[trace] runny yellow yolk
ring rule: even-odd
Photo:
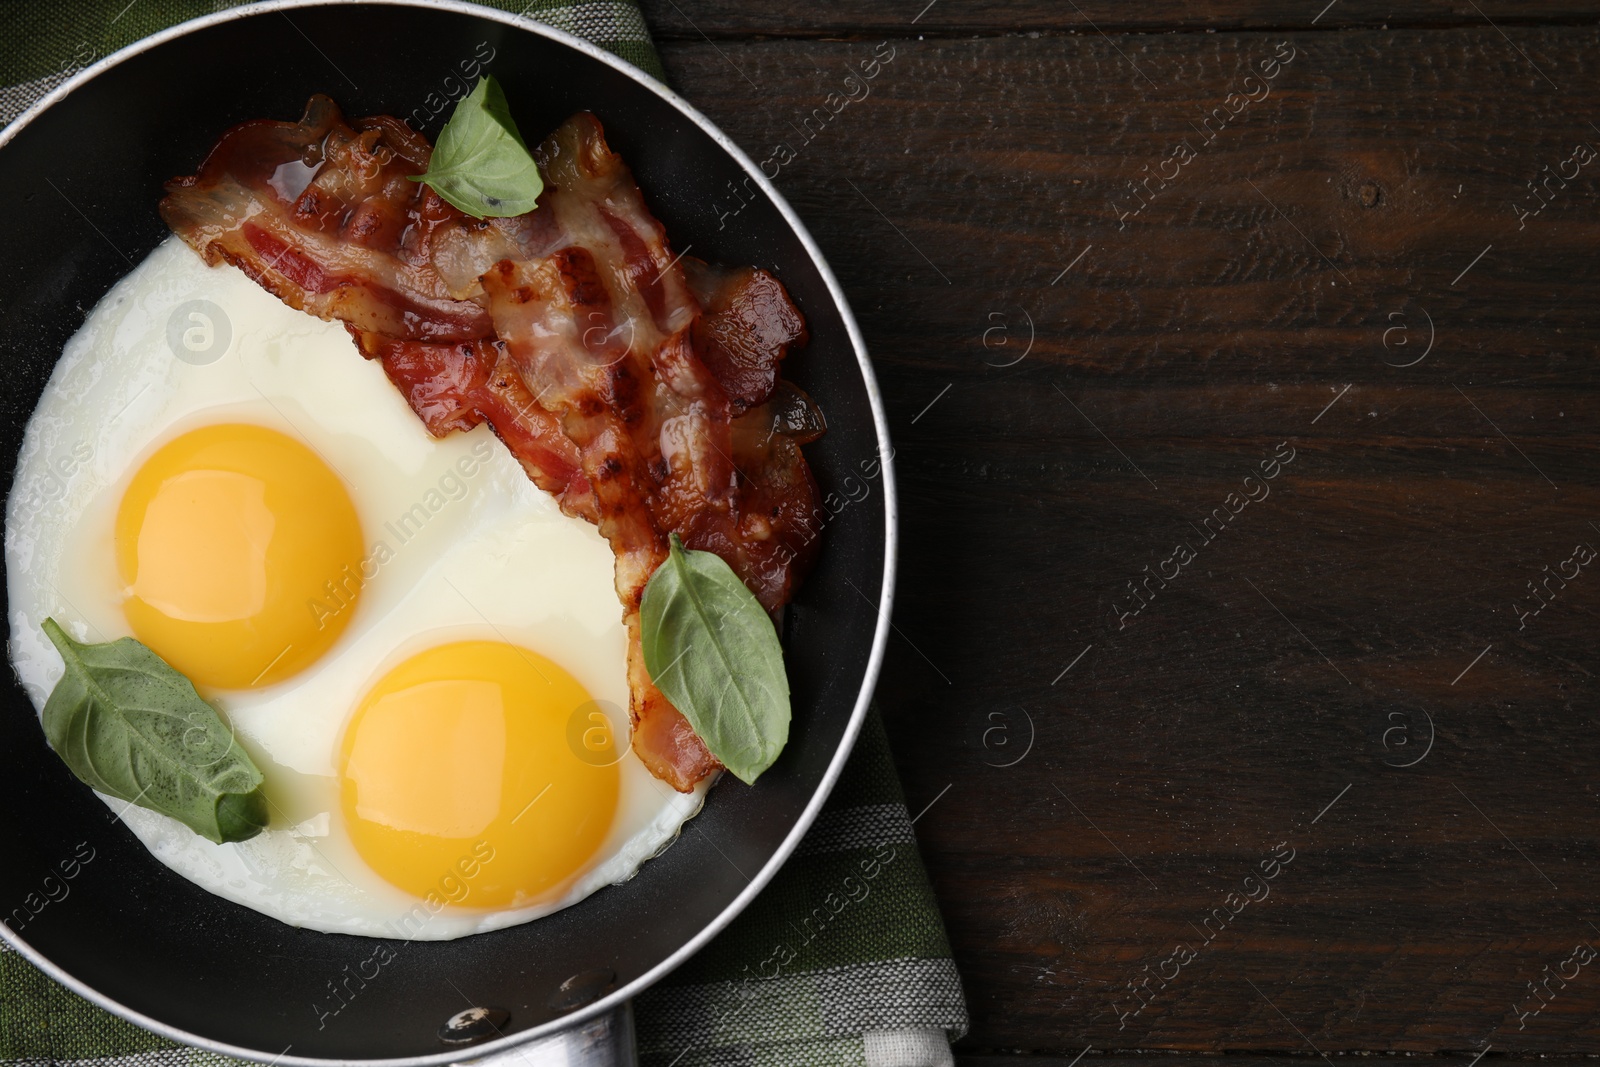
[[[294,675],[325,653],[349,622],[358,590],[349,578],[360,573],[363,531],[344,484],[310,448],[277,431],[251,424],[216,424],[185,433],[158,449],[136,473],[122,497],[115,523],[116,564],[128,593],[123,609],[136,636],[197,684],[221,688],[265,687]],[[326,601],[329,581],[341,587],[340,611],[315,610]]]
[[[615,763],[598,762],[572,739],[571,723],[592,701],[581,685],[561,667],[530,650],[495,641],[467,641],[438,646],[413,656],[386,674],[361,700],[344,734],[339,767],[342,811],[355,848],[377,874],[404,891],[431,901],[481,909],[552,901],[589,864],[609,832],[618,806],[619,772]]]

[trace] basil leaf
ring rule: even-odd
[[[69,637],[53,619],[46,619],[42,628],[64,659],[65,672],[45,704],[42,723],[49,743],[78,778],[100,792],[176,818],[213,842],[243,841],[258,834],[268,823],[262,775],[216,711],[199,697],[190,681],[137,640],[128,637],[104,644],[81,644]]]
[[[427,183],[442,199],[475,218],[516,216],[533,210],[544,185],[536,163],[516,127],[503,92],[493,77],[482,78],[475,89],[458,103],[438,138],[427,173],[410,179]]]
[[[789,688],[779,638],[765,609],[725,561],[712,552],[688,550],[673,533],[667,560],[655,571],[645,589],[641,606],[641,641],[645,664],[655,684],[682,713],[713,755],[741,780],[751,785],[775,761],[787,741],[791,716]]]

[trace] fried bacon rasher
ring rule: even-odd
[[[608,146],[598,119],[582,112],[562,125],[535,150],[547,185],[535,211],[513,218],[479,220],[466,216],[410,177],[425,172],[432,147],[401,121],[385,115],[348,123],[330,99],[315,95],[300,122],[252,121],[226,132],[193,176],[170,181],[160,211],[171,229],[213,264],[232,263],[292,307],[345,324],[363,355],[378,361],[431,433],[440,437],[487,422],[540,487],[556,496],[565,512],[595,522],[616,557],[615,585],[627,627],[632,747],[654,775],[685,792],[719,766],[686,721],[650,680],[639,644],[639,606],[646,583],[666,556],[668,534],[723,557],[772,613],[790,600],[816,549],[818,489],[799,447],[824,432],[821,415],[802,391],[779,378],[781,360],[808,337],[804,320],[778,279],[757,268],[723,269],[675,254],[624,163]]]

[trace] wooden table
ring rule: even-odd
[[[1245,1054],[1444,1053],[1463,1064],[1479,1055],[1600,1054],[1600,807],[1595,634],[1600,603],[1596,279],[1600,272],[1600,5],[1552,0],[1304,0],[827,3],[651,0],[647,8],[675,85],[777,175],[842,279],[875,357],[898,450],[903,548],[895,632],[880,693],[917,825],[967,990],[973,1020],[962,1063],[1068,1064],[1084,1050],[1136,1063],[1160,1051]]]

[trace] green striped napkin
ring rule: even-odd
[[[844,775],[795,857],[740,917],[693,959],[643,995],[634,1006],[642,1067],[949,1067],[949,1042],[967,1031],[966,1005],[877,712],[870,715]],[[64,20],[57,0],[9,0],[0,21],[0,125],[11,121],[39,97],[97,59],[171,24],[236,5],[208,0],[85,0],[75,5],[75,20]],[[0,1066],[113,1061],[120,1067],[232,1064],[238,1061],[180,1046],[110,1015],[57,984],[0,941]],[[660,78],[665,75],[639,9],[629,0],[513,0],[489,3],[583,36]]]

